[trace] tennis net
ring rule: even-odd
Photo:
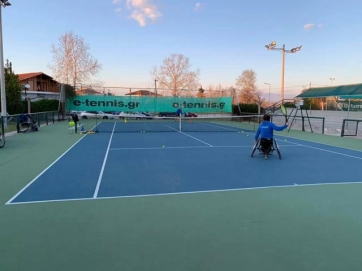
[[[249,116],[221,116],[217,117],[213,116],[201,117],[184,117],[180,118],[170,117],[155,117],[151,119],[118,119],[98,121],[92,131],[97,132],[123,133],[132,132],[180,132],[237,132],[243,130],[255,130],[263,117],[256,115],[251,115]]]

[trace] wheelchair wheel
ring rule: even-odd
[[[1,132],[0,135],[0,148],[3,148],[5,144],[5,138],[3,134]]]
[[[282,157],[277,143],[275,139],[273,139],[275,150],[277,151],[279,159],[283,158]]]
[[[255,143],[254,145],[251,153],[251,157],[253,157],[254,154],[259,145],[260,137]]]
[[[31,128],[31,124],[28,122],[22,122],[24,123],[20,123],[19,126],[19,132],[23,133],[28,132]]]

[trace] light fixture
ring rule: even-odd
[[[284,43],[282,48],[275,48],[276,44],[276,41],[274,41],[264,47],[268,48],[266,49],[269,50],[274,50],[281,51],[282,53],[282,70],[281,89],[281,99],[283,102],[284,98],[284,77],[285,59],[285,53],[295,53],[299,51],[302,47],[302,45],[299,46],[291,49],[292,50],[287,50],[286,51]]]
[[[9,6],[11,6],[11,3],[8,2],[8,0],[0,0],[0,4],[4,7]]]

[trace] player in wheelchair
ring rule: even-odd
[[[255,135],[255,142],[254,146],[252,150],[251,156],[252,158],[255,152],[258,148],[259,154],[264,155],[265,158],[276,150],[280,160],[281,158],[281,153],[280,153],[278,145],[276,141],[273,137],[273,132],[274,130],[279,131],[281,131],[288,127],[288,123],[282,126],[278,126],[271,122],[270,121],[270,115],[267,114],[263,116],[263,121],[260,125]]]

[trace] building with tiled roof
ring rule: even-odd
[[[139,90],[132,92],[131,92],[124,95],[139,96],[161,96],[163,95],[157,94],[157,95],[153,92],[146,90]]]
[[[30,91],[51,92],[55,92],[59,93],[61,84],[55,80],[50,76],[42,72],[32,72],[30,73],[26,73],[18,74],[18,76],[20,83],[24,85],[28,84],[31,87],[27,90]]]
[[[104,93],[102,93],[90,87],[82,87],[78,89],[76,89],[76,94],[79,95],[104,95]]]

